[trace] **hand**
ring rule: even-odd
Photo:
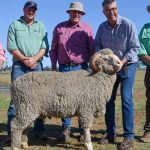
[[[121,61],[124,67],[126,65],[128,61],[125,59],[121,60]]]
[[[35,61],[34,57],[26,57],[23,62],[26,66],[32,69],[36,68],[37,64],[38,64],[36,60]]]

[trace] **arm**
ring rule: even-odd
[[[140,32],[139,37],[140,44],[140,48],[138,53],[140,60],[144,62],[144,64],[149,65],[150,65],[150,58],[149,54],[150,50],[150,46],[148,38],[150,38],[149,32],[147,32],[146,28],[144,25]],[[149,27],[148,28],[149,30]]]
[[[9,27],[7,37],[7,48],[8,50],[14,57],[15,58],[20,61],[24,63],[28,58],[25,56],[20,52],[18,47],[17,44],[15,36],[15,25],[12,23]]]
[[[94,44],[93,33],[91,28],[89,27],[88,31],[87,35],[88,33],[87,42],[88,40],[87,45],[88,47],[87,50],[88,48],[89,60],[91,56],[95,53]]]
[[[40,61],[44,56],[48,57],[48,52],[49,48],[48,37],[44,24],[43,23],[41,27],[43,38],[40,48],[38,52],[35,56],[29,57],[28,58],[28,59],[23,62],[27,65],[29,64],[32,70],[33,69],[37,66],[38,61]]]
[[[0,45],[0,70],[2,66],[4,62],[5,61],[6,61],[5,53],[4,53],[1,42]]]
[[[96,33],[95,40],[95,44],[94,42],[95,46],[95,50],[96,52],[102,49],[103,49],[103,47],[101,41],[101,35],[100,37],[101,33],[101,27],[100,25]]]
[[[128,44],[128,48],[127,46],[128,50],[125,56],[122,60],[122,62],[124,65],[128,62],[132,62],[135,58],[136,56],[137,58],[138,49],[139,51],[140,46],[137,34],[137,32],[136,28],[134,24],[130,24],[132,25],[129,27],[128,35],[127,39],[128,38],[127,42]]]
[[[57,66],[58,54],[58,41],[57,28],[55,28],[53,32],[53,36],[52,40],[51,49],[49,53],[50,54],[50,58],[52,66],[52,71],[56,71],[57,70]]]

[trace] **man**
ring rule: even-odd
[[[117,89],[120,83],[121,85],[121,92],[123,123],[124,135],[123,133],[124,138],[123,142],[120,144],[119,149],[122,150],[126,149],[126,150],[133,146],[134,132],[134,128],[133,123],[134,125],[133,99],[133,95],[132,93],[133,89],[133,85],[136,71],[137,61],[137,52],[139,48],[139,43],[135,25],[132,22],[125,18],[118,15],[118,11],[117,4],[115,0],[104,0],[102,4],[103,8],[104,15],[106,16],[107,20],[99,26],[98,30],[96,34],[95,42],[96,50],[99,50],[103,48],[109,48],[113,50],[116,55],[120,58],[123,64],[123,67],[121,71],[117,73],[117,78],[113,89],[111,98],[109,102],[107,103],[106,108],[105,120],[107,129],[107,133],[106,137],[102,138],[100,141],[101,144],[105,144],[116,141],[115,140],[116,134],[115,128],[116,130],[115,119],[115,102]]]
[[[48,49],[48,45],[47,34],[44,25],[40,22],[36,20],[35,21],[35,17],[37,9],[37,5],[36,3],[32,1],[27,1],[29,2],[26,2],[23,9],[24,13],[24,16],[22,16],[11,24],[8,30],[8,34],[7,45],[9,51],[13,56],[13,62],[11,76],[12,81],[16,80],[18,77],[30,72],[35,71],[42,71],[43,69],[42,63],[42,59],[44,55],[47,55]],[[34,129],[35,133],[35,135],[39,137],[40,135],[43,139],[44,133],[44,131],[43,120],[39,118],[36,121]],[[10,124],[11,120],[15,117],[16,114],[15,107],[12,101],[11,100],[10,106],[8,110],[8,137],[10,137]]]
[[[81,22],[81,17],[85,14],[82,3],[78,2],[72,2],[70,5],[69,9],[66,11],[69,15],[69,20],[62,22],[56,26],[53,32],[53,38],[50,53],[50,57],[53,71],[57,71],[57,60],[59,65],[58,71],[63,72],[74,71],[82,69],[87,69],[88,65],[89,59],[94,53],[94,42],[91,28],[88,24]],[[72,118],[62,118],[62,126],[64,130],[62,134],[60,135],[59,140],[64,140],[68,139],[70,135],[71,119]]]
[[[3,48],[1,42],[0,44],[0,69],[1,69],[4,62],[5,60],[6,62],[5,52],[4,54]]]
[[[147,97],[146,106],[146,121],[144,127],[145,132],[144,133],[143,138],[142,136],[141,141],[146,143],[149,142],[150,142],[150,42],[149,44],[150,36],[150,32],[149,34],[150,27],[150,23],[148,23],[144,25],[141,30],[139,36],[140,45],[141,45],[140,49],[138,54],[140,58],[147,67],[146,70],[144,82],[146,89],[146,99]],[[147,6],[147,10],[150,14],[150,5]]]

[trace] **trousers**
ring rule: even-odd
[[[18,61],[14,61],[12,67],[11,75],[11,79],[12,83],[14,81],[19,77],[27,73],[32,72],[38,72],[43,71],[43,67],[42,62],[39,62],[37,66],[35,67],[37,68],[31,69],[29,68],[22,63],[23,62]],[[8,113],[7,114],[8,118],[7,125],[7,130],[9,136],[11,133],[11,121],[16,115],[16,111],[15,106],[12,100],[11,99],[10,105],[8,109]],[[44,128],[44,124],[42,119],[38,118],[37,118],[35,122],[34,129],[34,130],[38,132],[39,130],[43,130]]]

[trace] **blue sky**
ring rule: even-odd
[[[91,26],[93,29],[93,33],[95,37],[95,35],[99,24],[106,20],[104,15],[103,15],[101,3],[102,3],[102,0],[35,0],[38,6],[38,10],[37,12],[36,19],[41,21],[45,24],[48,34],[49,43],[51,44],[52,34],[54,27],[59,23],[68,19],[68,15],[66,11],[69,7],[70,3],[74,1],[79,1],[83,3],[86,14],[86,15],[82,17],[82,20],[88,22]],[[150,22],[150,14],[146,11],[146,7],[150,2],[149,0],[117,0],[120,15],[125,17],[133,21],[138,29],[138,34],[144,23]],[[7,51],[6,49],[7,35],[8,28],[12,21],[18,19],[22,14],[23,16],[23,9],[24,3],[28,0],[1,0],[0,20],[0,39],[3,45],[3,48]],[[7,60],[9,67],[12,63],[12,59],[11,55],[7,52],[6,51]],[[44,66],[51,66],[49,58],[44,58],[43,62]]]

